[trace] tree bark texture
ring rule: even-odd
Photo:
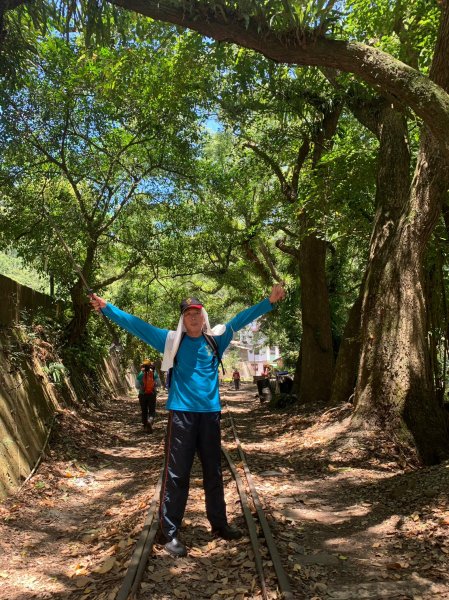
[[[327,245],[325,241],[320,239],[313,235],[307,235],[301,242],[299,264],[301,287],[302,335],[300,357],[298,361],[298,367],[301,373],[296,375],[295,379],[299,384],[299,398],[302,403],[315,402],[328,402],[332,383],[334,360],[331,329],[331,323],[328,288],[325,269]]]
[[[88,321],[91,313],[91,309],[87,299],[87,291],[81,278],[81,276],[70,290],[73,312],[72,320],[68,324],[66,330],[66,341],[69,346],[79,345],[86,332]],[[92,275],[97,243],[97,239],[92,239],[87,248],[83,266],[81,270],[85,280],[90,286]]]
[[[393,232],[399,222],[401,214],[409,198],[410,180],[410,155],[408,143],[407,124],[405,118],[390,105],[383,105],[376,118],[376,126],[370,129],[375,132],[379,139],[379,145],[376,184],[376,212],[371,241],[371,260],[378,249]],[[359,295],[350,311],[337,358],[332,389],[331,403],[335,405],[349,400],[354,392],[360,360],[361,342],[360,328],[363,294],[368,274],[364,275]]]
[[[370,261],[363,298],[362,317],[362,347],[360,367],[355,397],[356,409],[354,420],[360,424],[375,419],[381,426],[390,431],[400,444],[417,448],[422,460],[429,465],[449,457],[449,438],[444,415],[436,400],[433,385],[427,338],[427,322],[423,283],[423,256],[426,245],[438,217],[449,179],[447,166],[431,133],[425,129],[409,201],[401,217],[397,230],[386,239],[379,230],[372,239],[373,254]]]
[[[427,326],[429,350],[434,389],[439,406],[443,404],[445,387],[445,357],[440,361],[439,353],[443,347],[443,353],[447,354],[447,344],[444,339],[446,337],[447,325],[447,309],[444,285],[444,260],[440,248],[436,247],[432,252],[430,257],[428,252],[425,259],[425,276],[424,289],[427,312]]]
[[[91,308],[86,298],[86,292],[81,281],[78,281],[72,288],[70,292],[72,302],[73,314],[71,321],[68,324],[66,330],[66,341],[69,346],[75,346],[80,344],[86,332],[87,326],[91,312]]]
[[[359,295],[351,308],[349,312],[348,319],[343,334],[337,357],[332,384],[331,399],[331,404],[335,406],[349,401],[354,392],[359,364],[361,343],[360,336],[361,311],[362,303],[362,296],[360,292]]]
[[[300,217],[300,228],[304,235],[301,241],[299,251],[299,271],[301,286],[301,310],[302,332],[301,345],[294,380],[297,393],[301,402],[306,403],[317,401],[321,403],[329,402],[333,377],[334,361],[329,293],[326,271],[327,242],[313,233],[316,224],[304,211]],[[312,169],[319,169],[319,160],[331,148],[341,111],[341,105],[335,104],[334,109],[324,114],[320,128],[313,140]],[[294,195],[297,196],[297,188]]]

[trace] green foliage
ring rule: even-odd
[[[293,191],[296,196],[286,196],[285,185],[291,185],[299,149],[305,138],[313,139],[321,126],[323,115],[341,101],[340,92],[331,88],[318,71],[294,69],[274,65],[244,50],[230,50],[219,58],[226,63],[225,78],[217,82],[222,118],[234,134],[234,151],[242,174],[250,173],[247,189],[242,195],[242,206],[248,209],[244,230],[256,254],[261,241],[270,251],[273,261],[284,280],[290,281],[288,299],[276,309],[277,318],[272,321],[267,331],[280,347],[287,366],[291,369],[296,362],[301,335],[300,312],[300,288],[297,259],[279,252],[275,246],[277,240],[299,250],[301,237],[310,233],[329,242],[328,274],[334,338],[338,340],[344,327],[349,309],[356,296],[365,264],[373,217],[376,142],[347,111],[341,117],[330,147],[316,165],[312,161],[312,151],[303,165],[299,175],[298,189]],[[300,219],[306,213],[308,217],[308,228],[304,229]],[[256,178],[258,194],[254,194]]]
[[[276,306],[274,313],[271,313],[267,319],[263,320],[261,330],[268,338],[270,345],[278,345],[285,369],[293,372],[296,366],[302,333],[300,316],[298,309],[300,302],[300,286],[298,281],[289,284],[286,288],[286,296],[284,301]]]
[[[274,277],[287,281],[287,299],[264,321],[263,331],[280,346],[287,366],[295,365],[302,331],[299,310],[301,293],[297,257],[279,250],[280,243],[298,250],[303,236],[312,233],[329,244],[328,271],[334,338],[339,337],[365,268],[374,208],[377,141],[351,116],[349,103],[373,100],[373,93],[346,75],[338,75],[332,85],[321,71],[275,64],[248,50],[214,42],[116,8],[107,2],[40,4],[42,14],[27,6],[7,14],[9,34],[2,56],[0,139],[2,147],[0,213],[0,248],[12,249],[41,275],[54,274],[60,297],[73,297],[78,278],[53,229],[59,229],[90,285],[124,309],[162,328],[177,327],[180,298],[194,294],[205,300],[212,323],[225,321],[240,309],[261,299],[269,290]],[[427,0],[406,3],[396,0],[334,2],[323,0],[248,0],[199,3],[179,2],[190,16],[239,20],[254,31],[265,29],[282,38],[295,32],[298,43],[311,43],[320,35],[360,41],[383,49],[426,72],[429,67],[440,11],[435,2]],[[325,114],[346,101],[335,136],[316,162],[311,149],[299,173],[297,190],[292,186],[299,152],[304,140],[317,140]],[[111,342],[101,319],[89,320],[89,339],[82,348],[67,350],[70,359],[92,372]],[[157,357],[141,343],[120,331],[126,357],[138,362],[145,356]],[[209,114],[218,115],[222,132],[209,134],[204,125]],[[412,149],[417,149],[418,130],[412,131]],[[45,205],[50,213],[51,223],[41,209]]]
[[[6,78],[10,87],[19,87],[26,77],[27,70],[32,67],[33,61],[38,52],[37,48],[39,37],[46,34],[48,22],[53,14],[52,6],[46,2],[35,2],[19,6],[13,10],[8,10],[4,15],[2,10],[3,18],[0,42],[0,76]],[[0,96],[3,91],[0,86]]]
[[[4,155],[0,177],[3,187],[0,209],[0,247],[6,249],[12,247],[25,262],[42,274],[53,273],[61,297],[71,294],[75,309],[79,298],[75,292],[78,275],[59,239],[61,234],[89,285],[97,290],[120,278],[145,260],[148,268],[161,262],[160,253],[164,248],[161,238],[172,233],[161,220],[161,212],[175,203],[175,191],[194,171],[192,160],[200,147],[201,137],[198,114],[191,96],[179,92],[195,85],[193,71],[182,70],[182,56],[177,56],[178,38],[171,29],[162,31],[159,47],[143,44],[137,48],[132,42],[113,48],[103,47],[93,51],[86,49],[81,36],[65,40],[57,35],[40,41],[38,57],[19,88],[11,88],[0,117],[0,134]],[[153,33],[160,31],[160,24],[154,24]]]
[[[64,364],[57,362],[50,362],[50,363],[42,368],[42,369],[51,379],[56,385],[61,385],[65,377],[67,376],[68,372]]]
[[[374,3],[366,0],[351,0],[348,4],[348,10],[344,23],[345,34],[380,48],[414,67],[427,72],[431,61],[439,20],[440,10],[436,2],[429,0],[419,0],[412,2],[406,2],[402,0],[379,0]]]
[[[183,2],[181,4],[186,12],[193,18],[205,18],[210,11],[217,19],[225,21],[232,19],[242,20],[247,28],[252,27],[257,30],[264,26],[279,34],[293,30],[297,32],[298,37],[302,37],[306,30],[313,30],[317,35],[321,35],[329,31],[338,19],[340,12],[336,9],[334,0],[243,0],[238,2],[234,0],[217,2],[215,0],[206,4]]]
[[[232,373],[240,360],[240,353],[236,348],[230,347],[226,352],[223,358],[223,363],[226,373],[226,378],[232,380],[231,377]],[[221,365],[220,367],[220,374],[221,372]]]
[[[0,252],[0,274],[1,274],[23,285],[40,292],[48,293],[48,283],[44,281],[40,275],[33,269],[25,267],[21,259],[11,254]]]
[[[99,337],[92,336],[92,329],[90,326],[88,334],[83,345],[64,346],[61,353],[64,363],[71,374],[74,372],[83,377],[90,378],[94,383],[97,382],[99,387],[98,378],[98,370],[102,368],[104,358],[108,356],[111,340],[104,334]]]

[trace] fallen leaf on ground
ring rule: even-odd
[[[109,572],[116,564],[116,560],[114,557],[110,557],[106,559],[106,560],[102,565],[92,570],[97,573],[102,574]]]
[[[90,584],[93,583],[93,579],[87,576],[79,576],[81,577],[76,577],[75,582],[76,587],[81,588],[85,587],[85,586]]]

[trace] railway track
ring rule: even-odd
[[[239,439],[231,409],[226,402],[223,421],[227,449],[222,445],[222,452],[234,480],[247,529],[240,543],[246,543],[252,547],[246,551],[254,559],[249,563],[254,564],[255,572],[252,585],[242,597],[256,597],[268,600],[275,598],[293,600],[293,596],[288,577],[283,567],[277,547],[250,472],[244,451]],[[136,544],[122,584],[116,596],[116,600],[133,600],[141,597],[147,599],[153,597],[146,592],[141,594],[140,589],[155,542],[159,524],[158,513],[159,497],[162,480],[163,465],[161,465],[160,475],[144,523],[141,533]],[[166,554],[166,560],[176,565],[181,559],[172,559]],[[225,589],[217,594],[226,599]],[[258,582],[257,591],[253,583],[256,577]]]

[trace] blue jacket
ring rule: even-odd
[[[193,412],[215,412],[221,410],[217,363],[213,358],[213,352],[203,336],[197,337],[191,337],[186,334],[177,352],[176,362],[173,371],[166,408],[170,410]],[[165,343],[169,330],[155,327],[139,318],[129,314],[108,303],[102,311],[109,318],[123,328],[160,352],[164,353]],[[267,298],[259,303],[240,312],[226,324],[224,333],[215,337],[217,342],[220,356],[222,356],[232,339],[234,332],[238,331],[262,315],[272,310],[273,306]]]

